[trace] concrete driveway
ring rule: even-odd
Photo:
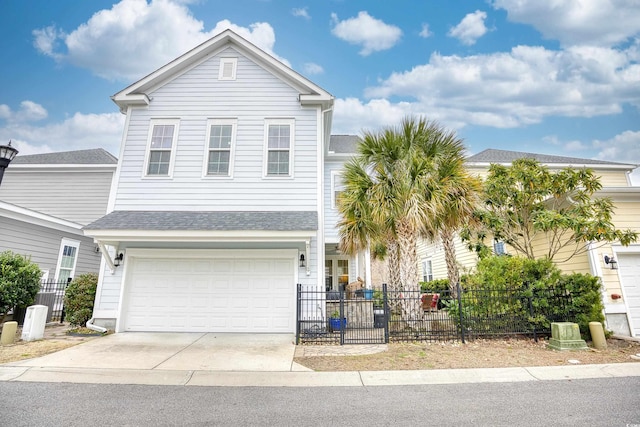
[[[127,332],[100,337],[67,349],[41,357],[7,364],[13,366],[56,368],[131,369],[141,370],[204,371],[261,371],[265,372],[298,370],[293,361],[295,349],[293,334],[234,334],[212,333],[159,333]]]

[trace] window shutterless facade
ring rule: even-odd
[[[155,119],[151,121],[148,139],[145,166],[145,177],[170,177],[172,176],[177,140],[179,121],[177,120]]]
[[[433,280],[433,276],[432,261],[431,259],[426,259],[422,261],[423,282],[428,282]]]
[[[332,209],[337,209],[337,203],[340,192],[344,191],[344,187],[342,175],[340,171],[331,170],[331,205]]]
[[[233,163],[236,140],[237,119],[211,119],[208,121],[207,134],[207,139],[204,170],[204,176],[209,177],[230,177],[233,173]]]
[[[265,121],[265,159],[264,176],[269,177],[292,177],[293,171],[294,122],[294,119],[270,119]]]

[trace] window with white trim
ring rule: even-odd
[[[236,133],[237,123],[237,119],[212,119],[208,121],[207,138],[205,161],[205,176],[214,177],[228,177],[232,175],[233,163],[233,157],[235,146]]]
[[[265,176],[270,177],[291,177],[293,168],[293,148],[294,120],[273,119],[275,120],[265,120],[266,145]]]
[[[337,209],[337,202],[339,198],[340,193],[344,192],[344,186],[343,179],[341,171],[331,171],[331,205],[332,209]]]
[[[506,250],[505,243],[502,241],[495,239],[494,240],[493,248],[494,250],[494,254],[497,255],[504,255],[507,253]]]
[[[178,120],[152,120],[148,140],[145,168],[145,176],[152,177],[170,177],[172,173],[178,132]]]
[[[429,282],[433,280],[433,276],[432,261],[431,259],[426,259],[422,261],[422,265],[423,281],[425,282]]]
[[[236,80],[237,58],[220,58],[219,74],[218,79],[221,80]]]
[[[80,243],[79,241],[63,238],[61,243],[57,265],[55,281],[60,282],[65,282],[74,277]]]

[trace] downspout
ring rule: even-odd
[[[86,326],[89,329],[98,332],[103,333],[103,334],[107,332],[107,330],[106,328],[95,325],[92,323],[96,320],[95,319],[93,316],[91,319],[87,321]]]

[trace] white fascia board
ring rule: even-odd
[[[67,172],[75,170],[82,171],[98,169],[115,170],[118,164],[11,164],[11,170],[12,172],[39,170],[50,169],[54,172],[58,172],[64,169],[63,172]]]
[[[156,242],[294,242],[305,241],[317,234],[315,231],[233,231],[171,230],[160,231],[138,230],[85,230],[85,235],[100,241],[109,242],[135,242],[139,241]]]
[[[614,202],[640,202],[640,187],[605,187],[598,191],[596,191],[594,195],[600,197],[607,197],[611,198]]]
[[[27,223],[78,235],[82,235],[82,225],[25,208],[4,202],[0,202],[0,215],[4,217],[20,221]]]

